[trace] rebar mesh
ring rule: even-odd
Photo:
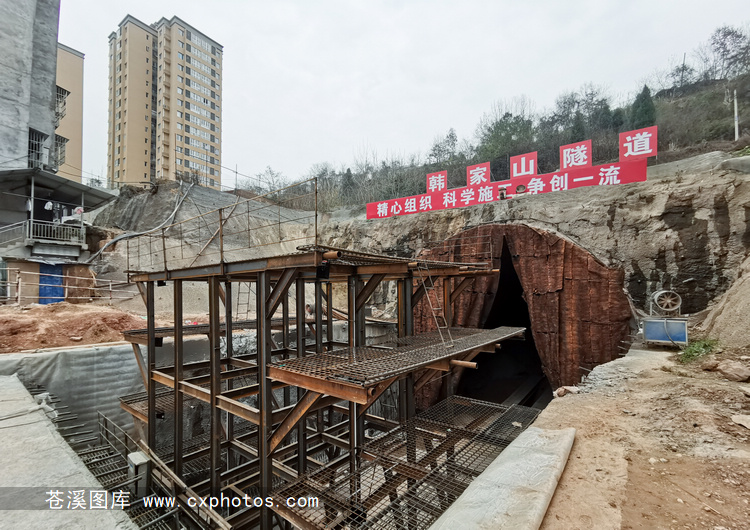
[[[527,407],[499,405],[457,396],[449,398],[397,428],[369,443],[363,449],[364,460],[353,474],[348,467],[320,468],[274,491],[277,509],[281,515],[316,528],[428,528],[468,486],[534,419],[539,411]],[[290,497],[317,497],[319,505],[300,508],[287,508],[284,500]]]
[[[435,333],[415,336],[393,349],[386,349],[367,347],[345,348],[299,358],[278,361],[272,364],[275,369],[318,379],[331,380],[357,386],[368,387],[395,376],[410,372],[432,363],[460,355],[480,347],[491,345],[499,341],[523,334],[526,328],[510,327],[500,327],[492,330],[468,330],[468,328],[451,328],[452,333],[455,329],[457,338],[452,345],[445,345]]]

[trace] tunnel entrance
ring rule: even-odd
[[[480,369],[464,371],[458,387],[458,394],[495,403],[516,404],[544,408],[552,398],[552,388],[542,369],[542,363],[531,330],[531,320],[528,306],[523,296],[523,287],[513,264],[513,260],[507,242],[503,241],[497,292],[491,309],[484,325],[485,330],[502,326],[517,326],[526,328],[524,340],[507,340],[493,353],[482,353],[475,358]]]

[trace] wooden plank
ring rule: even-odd
[[[268,451],[271,455],[276,448],[296,425],[306,414],[310,409],[322,396],[320,393],[308,390],[302,398],[294,406],[274,432],[269,441]]]

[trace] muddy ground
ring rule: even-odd
[[[89,345],[123,340],[122,330],[141,329],[146,327],[146,321],[143,316],[103,305],[89,304],[73,304],[63,302],[48,305],[10,306],[0,306],[0,353],[78,345]],[[161,321],[157,321],[157,325],[168,325]]]

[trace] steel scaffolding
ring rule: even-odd
[[[518,432],[513,425],[530,423],[535,413],[522,407],[509,408],[451,396],[450,384],[442,388],[447,400],[416,417],[415,391],[453,371],[474,367],[472,360],[482,351],[494,352],[498,342],[523,335],[524,329],[503,327],[492,330],[451,329],[452,343],[447,345],[436,331],[414,336],[413,309],[425,293],[424,282],[415,289],[415,272],[427,265],[421,261],[312,245],[299,248],[297,253],[174,270],[130,271],[131,280],[140,284],[147,308],[147,329],[127,332],[144,375],[147,393],[123,398],[122,403],[144,426],[140,446],[152,461],[151,479],[176,497],[186,517],[196,525],[211,528],[288,528],[293,524],[307,528],[405,525],[421,529],[449,504]],[[396,281],[398,339],[376,346],[366,344],[366,305],[383,281]],[[475,277],[495,273],[484,263],[428,262],[431,278],[442,278],[441,303],[450,326],[451,305]],[[186,281],[206,283],[208,291],[209,324],[184,325],[183,285]],[[254,284],[256,319],[233,322],[232,297],[239,282]],[[156,327],[155,292],[168,281],[173,285],[173,327]],[[391,385],[399,388],[399,422],[372,414],[369,409]],[[210,347],[200,359],[185,360],[185,336],[205,333]],[[300,496],[319,496],[320,510],[290,510],[280,499],[297,491]],[[232,346],[240,331],[255,333],[255,351],[239,352]],[[211,508],[187,500],[208,495],[230,499],[225,504]],[[346,292],[347,313],[333,309],[334,289]],[[347,340],[334,340],[334,316],[343,316]],[[315,302],[309,315],[305,309],[305,291],[311,287]],[[161,347],[165,338],[173,341],[173,354],[167,359]],[[263,498],[262,506],[247,505],[246,498]],[[275,341],[271,329],[280,330],[282,339]],[[141,358],[140,347],[145,346],[145,359]]]

